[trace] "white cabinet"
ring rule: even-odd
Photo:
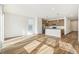
[[[48,35],[57,37],[61,38],[61,29],[45,29],[45,35]]]

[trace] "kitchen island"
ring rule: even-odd
[[[46,28],[45,31],[45,35],[54,36],[60,38],[61,38],[63,32],[64,33],[62,30],[64,29],[56,28]]]

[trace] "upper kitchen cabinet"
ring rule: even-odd
[[[48,27],[49,26],[55,26],[53,25],[60,26],[64,26],[64,19],[58,19],[56,20],[47,20]]]

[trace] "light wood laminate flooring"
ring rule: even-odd
[[[0,53],[5,54],[78,54],[79,53],[79,49],[78,36],[77,32],[72,32],[66,35],[67,36],[62,36],[62,38],[58,38],[50,36],[42,35],[37,35],[28,39],[26,39],[22,41],[16,43],[6,47],[7,48],[2,48]]]

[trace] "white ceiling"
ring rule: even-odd
[[[64,16],[68,17],[73,20],[77,20],[78,18],[77,9],[78,11],[79,5],[75,4],[77,5],[73,4],[75,5],[71,4],[18,4],[20,5],[17,4],[15,5],[4,5],[4,12],[7,13],[11,13],[25,16],[32,17],[42,17],[51,18],[64,17]]]

